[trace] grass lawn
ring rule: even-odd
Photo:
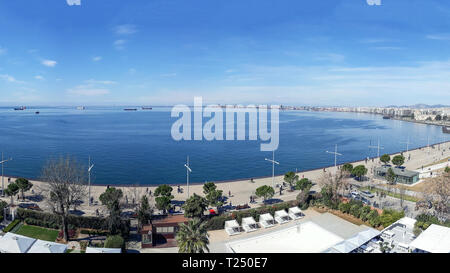
[[[362,190],[367,190],[373,193],[379,192],[380,193],[382,192],[389,196],[399,199],[401,199],[401,195],[400,193],[396,193],[389,191],[376,188],[372,188],[370,189],[367,187],[363,187]],[[405,200],[413,202],[417,202],[421,199],[409,195],[403,194],[403,200]]]
[[[57,230],[49,229],[35,226],[27,225],[23,225],[14,233],[21,235],[33,238],[38,239],[54,242],[56,241],[59,231]]]

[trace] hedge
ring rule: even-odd
[[[105,241],[104,246],[106,248],[123,248],[124,244],[124,239],[119,235],[115,235],[113,236],[108,236]]]
[[[59,215],[50,213],[42,212],[31,210],[19,208],[16,211],[16,215],[17,219],[22,220],[33,225],[52,228],[61,228],[61,218]],[[97,230],[109,230],[108,222],[107,218],[93,217],[83,216],[69,215],[68,220],[68,225],[69,229],[81,228]],[[122,234],[126,236],[129,232],[130,226],[130,220],[122,220]]]
[[[3,229],[3,232],[6,233],[10,232],[15,226],[21,222],[19,219],[15,219],[15,220],[11,222],[8,226]]]

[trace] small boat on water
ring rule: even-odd
[[[445,133],[450,134],[450,126],[443,126],[442,129],[443,133]]]
[[[152,107],[142,107],[142,110],[152,110]]]
[[[35,114],[40,114],[40,112],[38,111],[36,111]]]
[[[125,108],[124,111],[137,111],[137,108]]]
[[[391,119],[391,116],[389,116],[385,115],[384,117],[383,115],[383,119]]]
[[[13,109],[16,111],[21,111],[26,109],[26,107],[24,106],[20,106],[22,107],[17,107]]]
[[[77,110],[85,110],[85,107],[83,106],[79,106],[78,105]]]

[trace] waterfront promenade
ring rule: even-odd
[[[218,189],[223,190],[223,194],[229,199],[225,207],[248,204],[252,207],[256,207],[262,205],[262,200],[256,200],[257,202],[253,204],[249,204],[250,196],[255,194],[255,190],[262,185],[266,185],[273,186],[272,177],[266,177],[262,178],[255,178],[253,182],[248,179],[233,181],[216,183]],[[450,142],[444,143],[403,152],[406,159],[404,165],[407,169],[414,170],[450,157]],[[82,211],[87,215],[94,215],[97,209],[102,214],[106,214],[105,208],[99,204],[99,195],[105,191],[106,186],[91,186],[91,194],[94,198],[97,204],[92,206],[88,207],[86,203],[81,205],[78,209]],[[156,189],[156,185],[142,186],[119,186],[118,188],[122,189],[130,204],[134,198],[137,203],[139,196],[147,194],[147,189],[152,192]],[[367,176],[371,178],[374,167],[382,165],[378,159],[369,159],[351,163],[355,166],[358,165],[365,165],[368,170]],[[324,173],[324,168],[312,170],[297,173],[300,179],[304,177],[316,182]],[[280,201],[294,200],[299,191],[289,192],[284,189],[281,196],[279,193],[279,189],[275,187],[275,195],[272,199]],[[175,196],[174,201],[181,204],[187,198],[187,189],[186,184],[181,185],[184,193],[177,193],[177,185],[171,185],[174,189],[172,193]],[[191,196],[194,192],[199,195],[203,195],[203,184],[192,184],[189,189]],[[46,183],[38,181],[30,181],[34,184],[33,188],[34,194],[39,194]],[[275,176],[274,184],[281,184],[283,181],[283,175]],[[39,201],[37,205],[46,210],[47,206],[44,201]],[[326,172],[333,172],[337,169],[334,166],[325,168]],[[319,186],[315,185],[312,190],[320,190]],[[10,198],[4,196],[3,200],[10,202]],[[5,188],[7,185],[7,179],[5,176]],[[154,204],[154,197],[149,200]],[[16,205],[21,200],[15,200]],[[249,177],[251,174],[251,170],[249,170]],[[31,192],[27,192],[28,197]],[[228,195],[231,191],[231,196]],[[391,157],[396,155],[394,153]]]

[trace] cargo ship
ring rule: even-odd
[[[450,126],[443,126],[442,129],[443,133],[445,133],[450,134]]]
[[[137,108],[125,108],[124,111],[137,111]]]
[[[142,107],[142,110],[152,110],[152,107]]]

